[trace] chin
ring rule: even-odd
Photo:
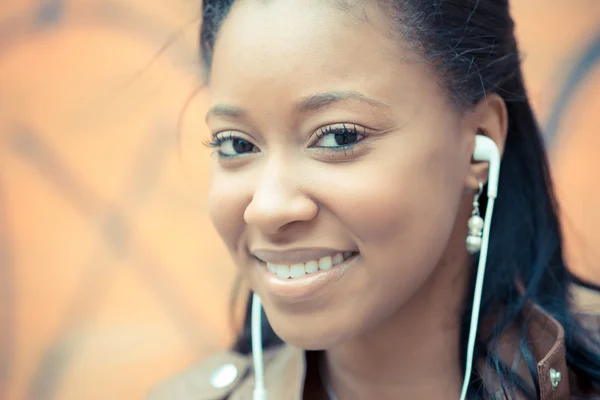
[[[286,344],[302,349],[315,351],[328,349],[340,343],[343,339],[342,331],[332,332],[324,327],[308,326],[300,328],[295,324],[289,323],[280,324],[272,323],[272,327],[275,332]]]

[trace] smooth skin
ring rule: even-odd
[[[503,99],[492,93],[472,108],[460,111],[450,100],[432,66],[392,31],[385,9],[366,0],[341,8],[339,2],[319,0],[241,0],[234,5],[218,35],[209,84],[212,106],[206,120],[217,141],[212,163],[209,210],[213,223],[229,250],[242,276],[260,297],[273,330],[287,343],[305,349],[326,350],[328,380],[339,399],[458,398],[462,381],[459,348],[459,323],[471,262],[464,243],[478,181],[486,182],[486,165],[471,162],[476,133],[491,137],[502,151],[507,129],[507,114]],[[360,252],[359,260],[325,291],[305,301],[291,302],[269,295],[251,251],[257,248],[277,250],[323,247]]]

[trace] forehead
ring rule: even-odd
[[[320,71],[339,74],[344,72],[338,68],[349,61],[354,69],[373,67],[385,61],[393,64],[412,55],[392,32],[391,22],[386,16],[383,9],[369,1],[345,0],[242,0],[235,3],[220,31],[213,55],[212,78],[218,80],[221,72],[231,77],[231,72],[243,73],[242,69],[256,77],[256,72],[271,80],[278,74],[305,74]]]
[[[239,0],[233,7],[222,27],[215,45],[209,87],[213,104],[225,104],[248,109],[255,114],[267,118],[279,117],[293,110],[297,99],[321,92],[356,91],[389,104],[405,104],[409,98],[424,103],[429,95],[440,96],[433,70],[394,33],[385,9],[370,1],[278,0]]]
[[[211,89],[231,89],[234,85],[241,90],[240,83],[262,85],[277,82],[290,86],[295,81],[298,85],[319,84],[325,80],[334,81],[372,79],[376,74],[383,78],[390,74],[408,73],[397,69],[404,62],[419,59],[393,32],[392,21],[385,15],[385,10],[373,1],[342,0],[241,0],[236,2],[221,29],[214,52],[210,84]]]
[[[382,19],[382,12],[370,2],[350,2],[346,0],[238,0],[234,4],[219,34],[219,41],[223,41],[229,34],[237,35],[236,40],[242,45],[248,45],[254,42],[269,41],[273,46],[277,42],[288,42],[292,47],[301,43],[314,44],[315,40],[332,38],[331,34],[339,32],[344,28],[365,30],[367,21],[374,18]],[[381,25],[380,21],[370,25],[370,29]],[[247,41],[239,36],[241,32]]]

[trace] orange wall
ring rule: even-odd
[[[205,354],[228,343],[232,336],[227,316],[234,269],[210,224],[205,210],[208,152],[200,144],[206,133],[202,122],[204,94],[197,95],[182,114],[182,107],[200,81],[196,43],[199,11],[198,3],[184,0],[3,0],[0,21],[0,399],[138,399],[150,387]],[[518,32],[525,55],[525,73],[541,120],[546,124],[552,115],[561,116],[549,142],[560,198],[563,204],[570,260],[575,271],[600,283],[600,257],[594,252],[600,245],[600,189],[600,161],[595,157],[600,145],[600,60],[590,61],[587,73],[577,73],[578,62],[596,39],[596,47],[588,53],[600,58],[600,2],[593,0],[513,0]],[[572,76],[581,78],[571,91],[561,94]],[[561,108],[556,102],[568,99]],[[165,50],[155,57],[166,42]]]

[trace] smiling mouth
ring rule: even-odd
[[[289,279],[291,280],[301,278],[307,275],[315,274],[321,271],[328,271],[332,269],[337,265],[345,262],[354,257],[358,256],[359,252],[347,251],[335,254],[331,256],[326,256],[319,259],[309,261],[305,263],[287,264],[277,264],[266,262],[259,260],[260,262],[265,264],[269,272],[281,279]]]

